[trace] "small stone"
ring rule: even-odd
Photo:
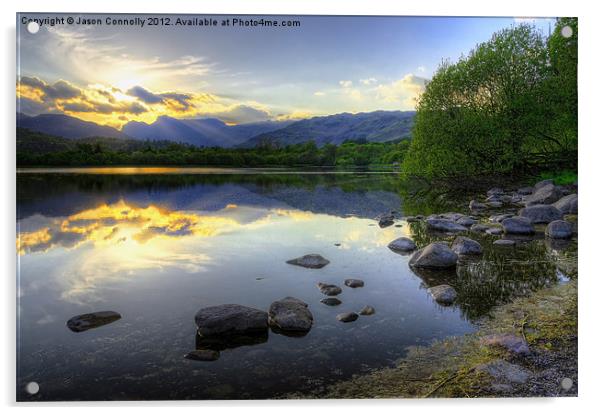
[[[99,311],[101,312],[96,312],[80,315],[73,317],[67,321],[67,327],[74,332],[81,332],[109,324],[120,319],[122,317],[119,313],[112,311]]]
[[[341,293],[342,289],[338,286],[331,284],[327,284],[320,282],[317,285],[320,290],[324,295],[331,296],[335,296]]]
[[[429,288],[428,291],[435,300],[439,303],[445,305],[450,305],[454,302],[457,297],[457,294],[454,288],[448,285],[442,284],[444,285],[440,285],[433,287]]]
[[[345,285],[351,288],[356,288],[365,286],[364,285],[364,281],[359,279],[346,279],[344,282]]]
[[[490,196],[498,196],[504,194],[504,190],[498,187],[487,190],[487,195]]]
[[[487,230],[491,228],[492,227],[485,224],[483,224],[477,223],[470,228],[471,232],[483,233],[487,231]]]
[[[477,220],[468,216],[464,216],[456,220],[456,223],[467,228],[471,228],[470,227],[478,222]]]
[[[493,245],[499,246],[503,246],[508,247],[513,246],[517,243],[515,241],[511,240],[504,239],[500,239],[493,242]]]
[[[469,204],[469,209],[472,211],[478,211],[486,209],[487,207],[488,206],[483,203],[479,202],[476,200],[471,200]]]
[[[342,303],[338,298],[330,297],[329,298],[325,298],[319,301],[322,303],[329,306],[337,306],[341,304]]]
[[[329,264],[330,261],[318,254],[308,254],[297,258],[286,261],[289,264],[315,269],[319,269]]]
[[[518,216],[513,217],[502,220],[502,226],[506,234],[529,235],[535,233],[534,228],[529,218]]]
[[[491,227],[484,231],[488,234],[493,235],[498,235],[502,234],[503,230],[501,228],[495,227]]]
[[[271,327],[286,332],[306,332],[310,330],[313,322],[313,316],[306,303],[293,297],[286,297],[282,299],[274,302],[270,306],[268,313],[268,322]]]
[[[408,252],[412,251],[416,249],[416,244],[412,239],[405,237],[401,237],[396,239],[388,244],[388,248],[393,251],[402,252]]]
[[[522,187],[517,190],[517,193],[520,195],[528,195],[532,193],[533,193],[534,188],[532,187]]]
[[[198,361],[215,361],[219,359],[220,353],[217,351],[207,349],[203,350],[196,350],[188,353],[185,356],[186,359]]]
[[[525,384],[532,374],[531,372],[518,365],[510,363],[502,359],[497,359],[485,364],[478,365],[475,369],[478,372],[486,373],[495,379],[498,380],[506,381],[517,384]],[[508,388],[500,388],[504,390]]]
[[[445,242],[435,242],[415,252],[409,260],[409,265],[414,267],[421,268],[443,269],[456,267],[458,259],[457,254],[450,249]]]
[[[364,306],[359,312],[360,315],[366,315],[364,316],[376,314],[375,313],[375,309],[373,307],[369,306]]]
[[[478,242],[473,240],[466,237],[459,236],[454,239],[451,247],[452,251],[459,255],[481,255],[483,251],[481,246]]]
[[[378,221],[379,227],[384,228],[388,227],[394,224],[394,215],[389,213],[385,214],[383,214],[378,216],[376,219]]]
[[[356,321],[359,317],[357,313],[353,312],[349,312],[345,313],[342,313],[337,315],[336,317],[338,321],[346,323]]]

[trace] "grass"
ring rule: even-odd
[[[543,180],[552,179],[556,185],[566,185],[571,184],[577,181],[578,177],[577,172],[573,170],[563,170],[556,172],[544,172],[539,175],[537,181]]]
[[[491,318],[483,322],[476,333],[442,340],[427,347],[412,347],[397,367],[377,370],[369,374],[355,377],[350,380],[334,384],[326,392],[288,398],[388,398],[443,397],[546,396],[554,396],[564,393],[557,388],[562,377],[570,377],[576,382],[577,359],[576,355],[577,329],[577,280],[568,283],[548,288],[495,309]],[[502,359],[520,365],[534,374],[528,385],[520,385],[510,391],[500,392],[490,386],[495,381],[478,367],[498,359]],[[481,337],[496,333],[511,333],[525,337],[531,350],[530,357],[517,361],[517,357],[509,355],[505,350],[481,344]],[[551,366],[555,369],[551,381],[545,377]],[[576,388],[563,394],[576,394]]]

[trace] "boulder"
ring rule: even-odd
[[[188,353],[185,356],[186,359],[198,361],[214,361],[218,360],[220,356],[220,352],[215,350],[205,349],[200,350],[196,350]]]
[[[344,282],[345,285],[351,288],[356,288],[363,287],[364,285],[364,281],[359,279],[346,279]]]
[[[546,228],[545,233],[549,238],[556,239],[570,239],[573,233],[573,228],[572,224],[566,221],[562,220],[557,220],[549,223]]]
[[[534,224],[543,223],[548,223],[557,220],[562,219],[563,215],[557,208],[551,205],[542,204],[540,205],[534,205],[528,206],[524,208],[519,211],[519,216],[527,218]]]
[[[578,198],[577,194],[570,194],[563,197],[552,205],[559,210],[563,215],[570,214],[578,214]]]
[[[452,251],[459,255],[480,255],[483,251],[481,246],[478,242],[468,238],[460,236],[457,236],[453,242],[451,248]]]
[[[402,252],[408,252],[412,251],[416,249],[416,244],[412,239],[405,237],[401,237],[396,239],[388,244],[388,248],[393,251]]]
[[[429,288],[428,291],[429,293],[437,303],[444,305],[450,305],[457,299],[457,294],[454,288],[448,285],[443,284]]]
[[[375,218],[378,222],[378,223],[381,228],[385,228],[394,224],[394,215],[390,213],[386,213],[388,214],[382,214]]]
[[[446,232],[459,232],[466,231],[467,228],[449,219],[439,219],[430,217],[426,221],[428,229],[439,231]]]
[[[270,306],[268,313],[268,323],[271,327],[284,332],[306,332],[310,330],[313,323],[313,316],[305,302],[293,297],[286,297],[282,299],[274,302]]]
[[[545,179],[547,180],[543,180],[537,183],[533,186],[533,191],[536,191],[545,186],[551,185],[555,184],[554,183],[552,179]]]
[[[341,293],[342,289],[338,286],[331,284],[327,284],[320,282],[317,285],[320,290],[324,295],[331,296],[335,296]]]
[[[322,303],[329,306],[336,306],[341,304],[342,303],[338,298],[330,297],[329,298],[325,298],[319,301]]]
[[[521,337],[517,335],[513,334],[493,334],[484,337],[480,340],[482,344],[488,346],[501,347],[514,354],[523,355],[528,354],[530,350],[525,340]]]
[[[443,269],[455,267],[458,259],[457,254],[450,249],[445,242],[435,242],[415,252],[411,257],[409,261],[409,266],[420,268]]]
[[[305,267],[306,268],[319,269],[329,264],[330,261],[318,254],[308,254],[297,258],[286,261],[289,264]]]
[[[122,317],[119,313],[112,311],[101,311],[75,316],[67,321],[67,327],[74,332],[81,332],[108,324],[109,324],[120,319]]]
[[[353,312],[349,312],[345,313],[342,313],[337,315],[336,317],[338,321],[346,323],[356,321],[359,317],[357,313]]]
[[[199,335],[204,336],[212,336],[231,335],[251,333],[255,331],[259,332],[267,330],[268,324],[268,314],[264,311],[253,308],[235,304],[222,304],[224,305],[213,306],[200,309],[195,316],[195,321],[198,328]]]
[[[502,226],[505,234],[509,234],[528,235],[534,233],[534,228],[529,218],[517,216],[515,217],[509,218],[502,220]]]
[[[360,315],[366,315],[364,316],[376,314],[375,313],[375,309],[372,306],[366,305],[368,306],[363,307],[359,312]]]
[[[560,189],[556,186],[552,184],[548,184],[537,189],[532,194],[525,197],[524,201],[527,206],[533,205],[546,204],[550,204],[555,202],[559,200],[563,195]]]

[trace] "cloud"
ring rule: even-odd
[[[135,86],[126,91],[126,94],[133,96],[137,98],[146,103],[151,104],[159,103],[163,102],[163,98],[160,96],[151,92],[140,86]]]
[[[405,75],[400,79],[387,84],[381,84],[376,87],[377,98],[385,102],[392,103],[399,103],[402,108],[415,108],[416,100],[424,91],[427,83],[427,79],[410,73]]]
[[[59,80],[53,84],[49,84],[36,77],[31,77],[23,76],[20,80],[21,86],[35,90],[37,90],[42,101],[50,101],[58,99],[70,99],[78,97],[82,94],[81,90],[68,82],[63,80]]]
[[[354,83],[350,80],[342,80],[338,82],[344,88],[350,88],[353,84]]]
[[[360,83],[367,86],[374,84],[377,82],[377,79],[376,79],[372,77],[370,78],[364,79],[360,79]]]
[[[317,91],[312,95],[317,96],[325,96],[326,94],[325,92],[321,91]]]
[[[215,117],[227,123],[232,123],[237,124],[255,122],[266,121],[274,118],[267,109],[254,107],[249,105],[239,104],[231,107],[225,110],[211,113],[199,114],[202,115]]]

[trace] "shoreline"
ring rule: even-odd
[[[319,399],[406,398],[497,397],[541,397],[578,396],[577,363],[577,279],[564,283],[557,284],[495,308],[488,319],[481,321],[476,332],[458,337],[451,337],[435,342],[429,346],[412,347],[395,368],[377,369],[370,373],[331,385],[323,392],[288,395],[284,398]],[[485,345],[483,339],[501,335],[510,335],[527,342],[529,353],[520,353],[500,345]]]

